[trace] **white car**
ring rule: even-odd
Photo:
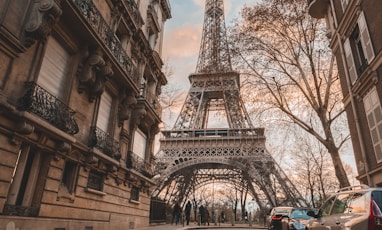
[[[322,205],[317,214],[311,212],[307,213],[313,217],[309,222],[306,227],[307,230],[382,230],[382,214],[381,210],[382,204],[382,188],[371,188],[362,184],[361,186],[356,186],[344,188],[329,197]]]

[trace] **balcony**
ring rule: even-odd
[[[108,156],[114,158],[112,159],[120,160],[121,156],[120,152],[119,151],[119,143],[115,140],[107,133],[98,128],[93,126],[91,129],[90,139],[89,144],[90,147],[95,147]]]
[[[309,7],[308,12],[313,18],[324,18],[327,12],[327,8],[329,7],[330,3],[330,1],[328,0],[308,0],[307,2]]]
[[[132,152],[129,152],[127,160],[127,167],[130,168],[131,168],[141,173],[145,176],[150,178],[154,175],[153,174],[152,166],[143,159],[136,154]]]
[[[27,111],[36,115],[40,117],[54,126],[63,131],[69,134],[74,134],[78,133],[79,129],[77,124],[74,118],[75,111],[71,109],[65,104],[37,84],[33,82],[25,82],[25,93],[23,97],[19,99],[19,109],[23,111]]]
[[[137,68],[134,65],[130,57],[126,53],[116,35],[110,28],[106,21],[105,21],[95,5],[93,4],[92,0],[73,0],[76,6],[80,12],[82,16],[86,19],[94,31],[94,34],[100,38],[100,39],[112,54],[114,58],[123,70],[128,78],[130,78],[137,86],[139,77]]]
[[[135,2],[134,0],[126,0],[122,1],[124,2],[127,7],[126,7],[128,12],[132,15],[132,18],[138,27],[138,28],[142,26],[144,23],[142,18],[141,17],[138,6]]]

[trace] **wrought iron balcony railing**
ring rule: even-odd
[[[153,176],[153,171],[152,166],[143,159],[136,154],[132,152],[129,152],[127,159],[127,167],[135,170],[150,178]]]
[[[141,26],[143,23],[143,19],[141,17],[138,6],[135,2],[134,0],[124,0],[124,1],[128,7],[127,6],[127,10],[132,14],[134,21],[138,24],[136,25]]]
[[[30,112],[42,118],[54,126],[63,131],[69,134],[74,134],[78,133],[79,129],[77,124],[74,118],[75,111],[70,108],[65,104],[57,98],[35,83],[33,82],[26,82],[26,91],[23,97],[19,99],[19,109],[21,110]]]
[[[73,0],[82,15],[88,22],[94,30],[95,34],[97,34],[102,41],[105,45],[110,51],[116,60],[122,68],[126,74],[134,83],[138,85],[139,78],[137,69],[128,55],[127,55],[115,33],[111,30],[109,26],[100,13],[97,8],[91,0]]]
[[[94,147],[98,149],[108,156],[109,156],[117,160],[119,160],[121,157],[119,146],[119,143],[115,140],[107,133],[98,128],[93,126],[91,129],[91,132],[89,144],[90,147]]]
[[[159,116],[161,116],[162,112],[162,107],[160,103],[158,98],[153,94],[149,93],[147,93],[142,95],[142,100],[143,99],[145,99],[149,105],[158,115]],[[141,99],[141,98],[138,98],[138,103]]]

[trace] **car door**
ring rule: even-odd
[[[315,230],[339,230],[344,227],[343,216],[347,206],[348,195],[339,194],[341,195],[334,196],[328,199],[321,207],[317,218],[313,218],[308,225],[308,229]]]

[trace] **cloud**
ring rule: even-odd
[[[189,24],[183,27],[169,31],[165,36],[165,40],[163,53],[164,57],[171,57],[171,59],[184,58],[193,56],[198,55],[199,51],[200,44],[202,31],[202,25],[191,25]]]

